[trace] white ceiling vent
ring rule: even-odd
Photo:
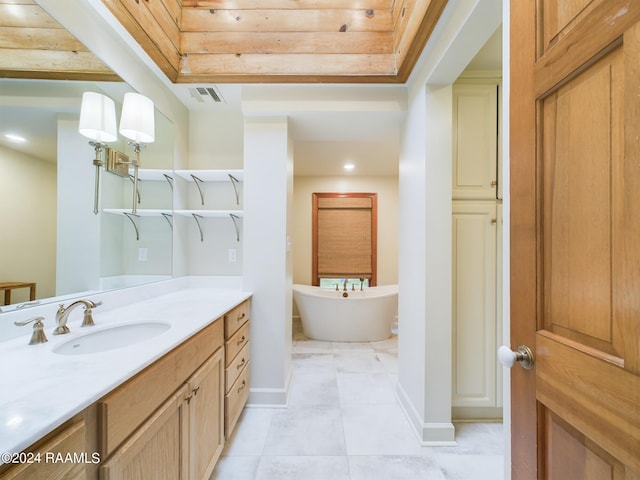
[[[192,98],[193,98],[200,103],[226,103],[220,94],[215,88],[211,87],[197,87],[193,88],[189,88],[189,92]]]

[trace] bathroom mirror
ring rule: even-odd
[[[156,110],[156,141],[146,146],[141,153],[141,170],[138,188],[138,216],[132,217],[122,214],[127,209],[131,210],[133,198],[133,182],[100,169],[99,214],[93,214],[95,184],[94,149],[77,130],[82,94],[86,90],[102,93],[115,100],[118,121],[124,93],[133,91],[126,83],[38,80],[0,79],[0,216],[2,223],[0,239],[0,287],[16,283],[15,288],[0,289],[0,309],[5,312],[32,302],[30,285],[35,283],[35,301],[42,303],[72,296],[130,286],[171,277],[172,260],[172,212],[173,124]],[[133,150],[121,136],[111,147],[133,159]],[[4,307],[2,299],[8,300],[12,307]]]

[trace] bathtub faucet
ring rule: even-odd
[[[345,279],[344,282],[343,287],[343,291],[347,291],[348,281],[348,279]]]
[[[365,279],[363,278],[359,278],[360,282],[360,291],[363,291],[363,284]]]

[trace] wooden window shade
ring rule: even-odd
[[[362,193],[336,194],[332,193],[313,193],[314,230],[313,235],[313,285],[319,285],[320,278],[370,278],[370,285],[375,285],[376,273],[377,194]]]

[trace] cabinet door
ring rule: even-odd
[[[453,202],[452,238],[453,242],[453,283],[452,287],[453,301],[452,309],[453,317],[453,406],[472,408],[497,407],[496,358],[496,231],[497,223],[495,202]],[[471,412],[465,413],[456,412],[456,416],[473,416],[479,414]]]
[[[189,390],[189,397],[187,401],[189,405],[189,448],[190,480],[208,479],[213,471],[215,464],[221,453],[224,445],[224,348],[219,348],[194,374],[188,382]]]
[[[495,199],[497,195],[498,113],[498,82],[480,84],[456,83],[453,87],[453,151],[452,194],[454,199]]]
[[[188,418],[187,411],[188,406],[185,400],[189,393],[188,386],[184,385],[165,402],[100,468],[100,480],[138,480],[142,479],[171,480],[189,479],[183,459],[186,451],[187,443],[185,426]]]
[[[40,458],[39,463],[23,463],[9,470],[0,476],[1,480],[51,480],[55,479],[74,480],[85,480],[85,465],[79,461],[55,461],[55,454],[60,454],[63,458],[68,454],[80,454],[85,452],[85,426],[84,421],[80,421],[67,428],[36,449],[24,449],[35,456],[30,459]],[[91,454],[88,454],[86,461],[91,461]]]

